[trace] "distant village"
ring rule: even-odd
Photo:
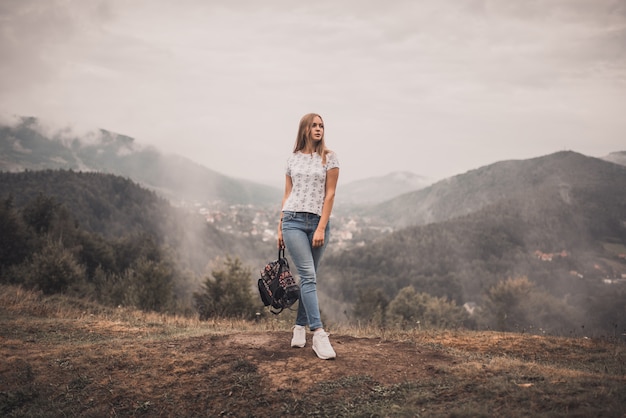
[[[228,205],[220,202],[212,203],[199,203],[179,202],[177,206],[184,207],[202,215],[208,224],[212,225],[220,231],[245,237],[256,237],[264,242],[269,242],[277,239],[278,220],[280,216],[278,207],[274,210],[261,208],[251,205]],[[379,236],[393,232],[393,228],[382,225],[374,220],[353,215],[347,216],[333,215],[331,219],[332,228],[331,239],[328,251],[336,251],[365,245],[368,237]]]
[[[273,210],[260,208],[250,205],[227,205],[223,203],[196,203],[180,202],[179,206],[185,207],[203,216],[207,223],[212,225],[222,232],[245,237],[255,237],[263,242],[270,242],[277,239],[278,220],[280,216],[278,208]],[[355,247],[364,246],[369,239],[393,232],[393,228],[384,225],[374,220],[353,215],[347,216],[339,214],[332,217],[331,221],[333,227],[328,251],[338,251]],[[618,271],[608,266],[594,264],[593,268],[594,276],[599,275],[604,283],[608,285],[621,283],[626,284],[626,271]],[[541,261],[551,262],[572,256],[566,249],[559,252],[544,252],[536,249],[534,256]],[[584,278],[584,273],[572,270],[571,275],[580,278]],[[626,259],[626,254],[618,254],[619,259]]]
[[[593,266],[594,271],[604,278],[601,280],[606,284],[615,284],[619,283],[626,284],[626,272],[616,272],[606,266],[595,263]],[[564,259],[570,257],[570,253],[565,250],[555,253],[545,253],[537,249],[534,253],[535,257],[546,262],[551,262],[562,257]],[[580,278],[584,278],[584,274],[574,270],[570,270],[570,275]],[[618,254],[618,259],[626,259],[626,254],[620,254]]]

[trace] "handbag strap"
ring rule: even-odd
[[[285,258],[285,249],[284,247],[280,247],[278,251],[278,260]]]

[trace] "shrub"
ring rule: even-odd
[[[403,329],[412,328],[423,326],[429,328],[449,328],[461,326],[467,320],[468,316],[464,308],[457,306],[454,301],[448,301],[446,297],[438,297],[432,296],[426,293],[418,293],[413,286],[407,286],[401,290],[389,305],[389,319],[392,324]]]
[[[66,248],[60,240],[54,240],[48,239],[41,250],[33,255],[31,260],[27,260],[18,267],[15,272],[19,279],[25,286],[41,290],[44,294],[65,293],[72,293],[79,294],[85,289],[86,283],[86,279],[85,268],[77,260],[73,252]]]
[[[389,304],[389,299],[383,290],[379,288],[369,288],[365,289],[359,289],[356,302],[354,305],[353,312],[356,320],[364,321],[373,325],[382,327],[386,327],[386,318],[387,308]]]
[[[250,286],[252,274],[250,268],[244,268],[238,258],[234,260],[228,257],[224,263],[224,268],[212,272],[212,277],[207,277],[203,285],[203,291],[193,293],[194,304],[202,321],[212,317],[252,317],[256,311],[257,304],[254,301]]]
[[[581,315],[571,306],[564,301],[535,286],[526,276],[515,278],[510,278],[505,281],[501,281],[490,288],[486,295],[484,309],[481,318],[485,326],[501,331],[528,331],[532,329],[553,332],[576,328],[578,323],[582,320]]]

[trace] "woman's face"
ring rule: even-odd
[[[311,140],[315,143],[318,143],[323,137],[324,131],[324,127],[323,122],[319,116],[315,116],[312,122],[310,129],[310,136]]]

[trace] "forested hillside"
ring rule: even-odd
[[[254,238],[239,240],[214,228],[198,215],[172,207],[166,200],[126,179],[112,175],[54,170],[0,174],[0,280],[5,283],[22,284],[40,289],[47,293],[69,293],[87,297],[110,304],[128,305],[150,310],[173,311],[191,309],[191,293],[196,290],[210,264],[228,257],[244,259],[251,262],[257,259]]]
[[[352,314],[356,319],[374,320],[367,306],[396,316],[408,323],[423,318],[426,309],[447,309],[457,314],[456,321],[478,327],[515,330],[535,328],[557,333],[573,332],[583,327],[592,332],[605,333],[626,330],[626,279],[626,168],[573,153],[558,153],[551,156],[520,162],[498,163],[437,184],[426,190],[403,196],[384,206],[393,214],[401,216],[400,207],[404,207],[402,223],[426,223],[428,216],[450,220],[405,228],[362,247],[329,256],[325,261],[325,269],[332,278],[330,294],[339,295],[337,299],[358,301]],[[464,316],[452,308],[466,303],[474,315]],[[410,306],[422,306],[422,312],[411,310]]]

